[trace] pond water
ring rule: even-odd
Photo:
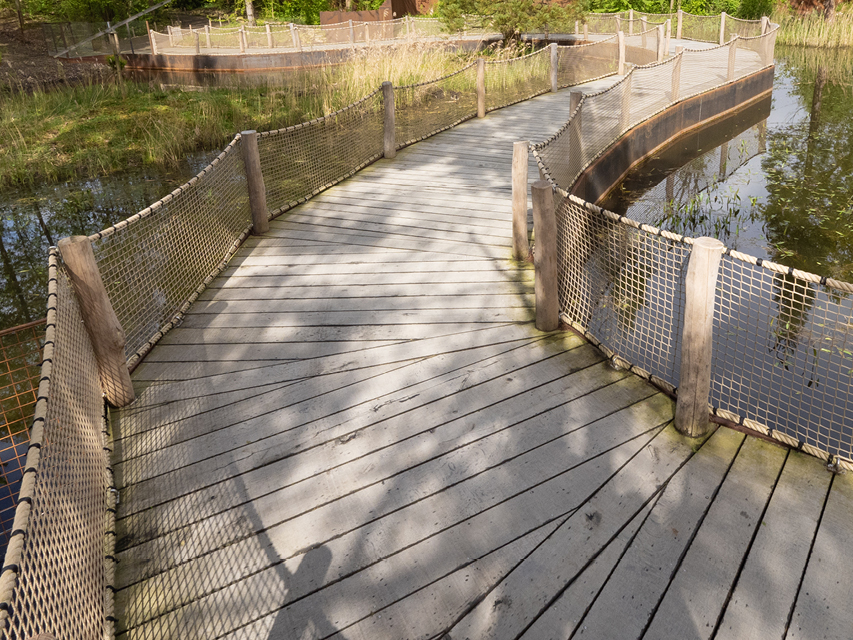
[[[770,105],[758,105],[725,122],[725,130],[707,131],[679,142],[631,172],[603,203],[606,208],[643,222],[691,236],[713,236],[739,251],[824,276],[853,282],[853,83],[853,51],[823,51],[777,47],[774,89]]]

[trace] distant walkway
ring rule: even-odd
[[[542,334],[532,324],[532,270],[509,260],[512,142],[542,139],[557,130],[569,116],[568,92],[551,94],[472,120],[372,165],[273,222],[269,234],[248,241],[185,317],[151,352],[133,375],[139,400],[114,416],[115,474],[121,493],[117,524],[118,588],[116,603],[119,638],[371,639],[462,638],[848,638],[852,625],[849,530],[853,517],[853,477],[828,474],[818,460],[721,427],[703,443],[679,437],[672,426],[672,401],[634,375],[612,369],[598,351],[570,332]]]

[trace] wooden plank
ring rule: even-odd
[[[131,504],[134,510],[144,509],[186,492],[190,492],[229,478],[234,474],[260,466],[259,459],[266,463],[281,459],[310,447],[351,435],[371,425],[395,424],[390,419],[420,411],[431,424],[440,424],[443,415],[458,417],[458,409],[452,404],[458,394],[465,392],[476,400],[471,410],[489,405],[490,401],[473,392],[490,382],[543,361],[547,356],[529,349],[507,348],[504,353],[479,361],[476,367],[454,356],[451,362],[424,362],[395,373],[393,377],[405,385],[390,386],[379,378],[363,389],[353,386],[348,388],[343,399],[321,395],[289,408],[282,407],[264,418],[239,425],[240,434],[233,440],[243,445],[234,447],[221,455],[209,457],[203,465],[182,465],[169,472],[167,477],[134,488],[135,498],[123,500],[120,506],[120,514],[131,513]],[[387,445],[424,429],[408,420],[403,420],[398,432],[385,428],[377,437],[385,437]],[[571,373],[571,369],[550,372],[535,382],[557,379]],[[256,448],[243,432],[263,442],[263,456],[251,455]],[[259,439],[259,426],[267,430],[266,435]],[[305,417],[305,408],[318,415]],[[435,403],[440,400],[445,407],[436,407]],[[231,421],[223,420],[223,426],[229,426]]]
[[[542,545],[531,554],[511,573],[475,608],[447,632],[453,638],[516,638],[535,619],[548,603],[560,594],[564,589],[637,514],[680,466],[692,455],[696,442],[679,435],[673,426],[669,426],[623,467],[613,470],[614,476]]]
[[[586,628],[585,636],[623,640],[640,638],[658,604],[666,591],[684,553],[705,516],[745,438],[743,434],[721,427],[668,483],[654,509],[587,614],[577,622]],[[620,612],[619,616],[612,615],[616,609]]]
[[[853,628],[853,582],[850,577],[853,573],[853,555],[850,551],[850,525],[853,520],[853,475],[848,474],[833,477],[830,491],[793,612],[786,638],[793,640],[827,638],[848,638]]]
[[[253,504],[266,528],[298,516],[306,523],[287,536],[287,544],[310,544],[300,538],[316,528],[311,523],[322,522],[329,535],[360,526],[360,510],[341,507],[345,503],[364,504],[366,500],[381,508],[391,508],[388,496],[370,501],[365,495],[385,496],[383,481],[400,473],[421,478],[421,492],[430,486],[424,469],[408,469],[433,460],[425,469],[444,466],[440,456],[464,457],[464,453],[453,453],[469,445],[481,450],[486,444],[483,439],[498,434],[530,418],[536,408],[530,405],[508,414],[510,402],[479,409],[489,420],[471,427],[469,421],[473,411],[457,418],[452,412],[452,403],[445,403],[444,412],[433,406],[414,411],[341,443],[339,439],[329,441],[273,468],[270,464],[264,465],[251,477]],[[611,385],[589,395],[583,395],[599,384],[582,375],[575,375],[535,390],[536,400],[551,397],[551,402],[578,412],[580,424],[599,418],[601,409],[592,404],[600,398],[608,398],[614,410],[648,397],[649,389],[626,382]],[[175,541],[184,539],[188,531],[181,530],[122,552],[121,557],[128,566],[138,562],[146,575],[164,569],[154,558],[170,561],[175,553],[182,557],[214,549],[230,537],[233,524],[241,521],[242,509],[232,510],[215,517],[216,525],[194,526],[193,530],[210,530],[203,538],[176,551],[169,551]],[[222,503],[220,488],[209,492],[216,497],[201,512],[217,511]],[[162,519],[167,528],[175,528],[175,517]],[[339,487],[347,487],[349,497],[342,503]],[[146,530],[154,526],[153,514],[147,513]],[[560,388],[568,399],[564,402],[553,397]],[[290,469],[287,483],[281,480],[281,468]],[[168,513],[181,513],[173,506]],[[504,433],[497,441],[501,443],[508,434]],[[332,506],[318,510],[324,503]],[[466,466],[458,466],[460,474]]]
[[[614,465],[627,460],[652,437],[638,437],[660,413],[660,407],[642,404],[589,425],[588,433],[550,421],[552,434],[564,433],[547,446],[532,449],[523,458],[510,462],[512,468],[494,469],[472,477],[458,485],[449,476],[444,483],[454,484],[452,491],[438,491],[395,512],[394,505],[382,506],[389,514],[339,537],[326,538],[334,533],[323,527],[307,527],[291,522],[288,529],[310,532],[317,537],[306,553],[292,554],[299,544],[288,536],[280,537],[277,528],[270,530],[268,539],[287,567],[312,566],[319,547],[340,560],[323,574],[309,580],[312,590],[293,589],[285,600],[292,601],[305,596],[323,585],[347,578],[398,553],[407,553],[412,547],[455,548],[467,545],[469,557],[487,553],[532,527],[539,527],[572,510],[610,474],[608,466],[589,462],[604,452]],[[186,564],[156,578],[152,583],[131,587],[137,594],[131,599],[138,600],[153,588],[162,593],[168,584],[186,584],[179,602],[190,602],[228,584],[224,581],[218,586],[204,579],[225,555],[234,557],[233,544],[200,559],[200,565]],[[257,564],[264,559],[251,552],[255,541],[248,539],[237,544],[246,552],[245,564],[251,565],[252,572],[275,570]],[[394,480],[394,486],[384,489],[397,500],[400,493],[420,489],[418,480]],[[247,576],[246,587],[269,578]],[[363,540],[372,540],[370,547],[364,548]],[[459,499],[477,495],[477,500]],[[419,527],[408,526],[413,522],[422,523]],[[473,540],[479,549],[471,549]]]
[[[304,276],[294,275],[287,279],[290,286],[352,286],[361,285],[378,286],[390,284],[409,284],[432,285],[447,283],[457,284],[462,283],[480,283],[484,285],[494,282],[520,281],[531,282],[533,275],[530,269],[513,271],[449,272],[433,272],[369,274],[349,273]],[[235,286],[253,286],[251,282],[246,282],[241,278],[254,278],[257,287],[267,285],[282,286],[282,276],[289,276],[287,267],[267,266],[247,267],[229,268],[223,276],[212,283],[211,289]]]
[[[831,478],[822,461],[803,453],[792,451],[789,455],[741,574],[716,635],[717,640],[756,640],[785,637],[788,619],[798,591],[827,495]]]
[[[652,619],[644,637],[649,640],[676,637],[709,638],[714,633],[723,607],[740,569],[742,561],[748,551],[787,454],[787,450],[777,445],[749,437],[744,444]]]
[[[520,636],[520,640],[530,640],[570,638],[578,627],[579,622],[598,595],[614,568],[620,560],[641,526],[656,503],[654,498],[613,538],[591,564],[580,573],[562,593],[526,631]]]
[[[274,299],[297,298],[304,300],[317,299],[352,299],[357,298],[379,301],[384,298],[403,298],[416,297],[428,306],[433,299],[446,296],[446,291],[442,291],[442,287],[426,287],[414,284],[392,284],[390,285],[356,285],[349,287],[319,286],[294,288],[286,285],[262,287],[249,286],[208,289],[199,296],[199,300],[249,300],[261,298]],[[488,290],[498,296],[513,295],[520,299],[530,299],[526,283],[517,279],[501,283],[490,283]],[[453,283],[454,297],[475,299],[481,297],[483,293],[482,284],[470,283]],[[242,284],[250,285],[251,279],[245,279]],[[460,300],[457,304],[464,302]]]

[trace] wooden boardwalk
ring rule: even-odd
[[[672,429],[672,401],[639,378],[608,366],[598,351],[571,333],[539,334],[531,323],[532,272],[528,265],[509,262],[512,141],[546,137],[568,118],[568,94],[562,91],[466,123],[381,161],[273,222],[268,235],[250,239],[177,328],[166,336],[134,373],[138,402],[113,415],[115,476],[122,492],[117,523],[117,626],[120,638],[372,639],[585,638],[851,638],[853,556],[848,542],[853,513],[852,477],[832,475],[815,459],[721,427],[703,442],[684,439]]]

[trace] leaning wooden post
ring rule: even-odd
[[[769,17],[765,16],[762,16],[760,21],[761,27],[761,35],[762,35],[766,34],[769,30]]]
[[[559,53],[557,43],[552,43],[550,46],[550,76],[551,92],[557,92],[558,88]]]
[[[389,81],[384,81],[382,85],[384,109],[384,157],[389,159],[395,157],[396,153],[395,128],[395,97],[393,84]]]
[[[633,75],[629,74],[622,83],[623,91],[621,98],[621,105],[619,119],[619,130],[620,134],[625,132],[630,128],[631,118],[632,79]]]
[[[72,236],[58,241],[58,248],[76,294],[84,326],[89,337],[97,363],[101,388],[108,402],[115,407],[123,407],[134,401],[135,395],[127,366],[124,350],[126,341],[124,332],[111,304],[97,265],[90,240],[87,236]]]
[[[546,181],[540,180],[531,185],[535,241],[534,261],[535,277],[535,327],[542,331],[555,331],[559,325],[558,281],[557,254],[557,231],[552,186]]]
[[[618,50],[618,62],[617,75],[625,75],[626,51],[625,35],[623,31],[619,31],[617,34]]]
[[[476,81],[477,93],[477,117],[481,118],[485,117],[486,110],[485,95],[485,62],[484,58],[479,58],[477,62],[477,77]]]
[[[683,12],[681,9],[678,9],[677,16],[677,20],[676,39],[681,41],[682,37]]]
[[[735,79],[735,69],[736,55],[738,39],[738,35],[736,33],[733,37],[729,45],[728,61],[727,80],[730,82]]]
[[[677,45],[676,48],[676,59],[673,65],[671,88],[671,102],[674,103],[679,100],[680,88],[680,80],[683,55],[683,46]]]
[[[259,235],[269,231],[269,217],[266,200],[265,188],[261,165],[256,130],[241,131],[241,144],[245,169],[253,227],[253,234]]]
[[[656,56],[657,62],[662,62],[664,58],[664,48],[665,42],[664,25],[658,25],[656,29],[656,49],[657,51]]]
[[[697,438],[707,432],[709,423],[709,403],[713,346],[713,331],[715,300],[715,289],[719,267],[725,246],[718,240],[706,237],[694,239],[686,277],[686,298],[681,346],[680,380],[677,391],[675,426],[683,434]]]
[[[720,21],[719,44],[722,45],[725,43],[725,38],[726,16],[726,12],[722,12]]]
[[[529,153],[529,143],[525,141],[518,141],[513,144],[512,171],[512,257],[516,260],[525,260],[529,254],[528,223],[527,213],[528,209],[527,193],[528,189]]]

